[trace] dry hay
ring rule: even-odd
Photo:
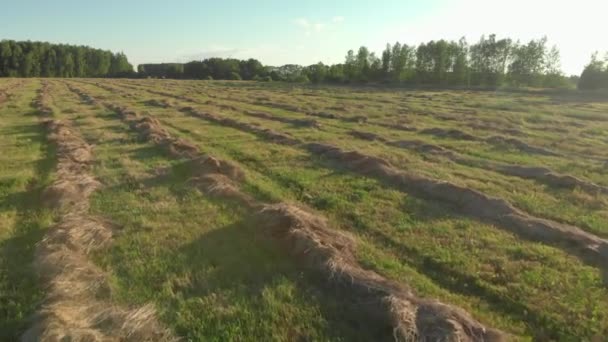
[[[252,116],[258,118],[275,121],[291,124],[295,126],[301,127],[320,128],[320,124],[316,120],[306,119],[295,119],[277,116],[265,112],[253,111],[245,111],[245,115]]]
[[[600,264],[603,269],[608,259],[608,242],[577,227],[534,217],[517,209],[505,200],[489,196],[477,191],[447,182],[443,182],[411,174],[395,168],[387,161],[381,158],[366,155],[357,151],[345,151],[330,145],[311,143],[304,146],[311,152],[338,162],[349,169],[362,174],[377,177],[407,191],[413,191],[425,197],[448,202],[454,205],[462,212],[468,215],[493,222],[506,229],[533,240],[561,245],[577,246],[575,252],[593,264]],[[194,115],[208,120],[264,136],[269,131],[231,119],[219,117],[209,113],[196,112],[191,106],[181,110],[189,111]],[[287,144],[301,144],[299,140],[290,137],[278,136],[276,142]],[[420,144],[419,148],[428,148]],[[441,151],[431,146],[433,150]],[[443,153],[450,158],[449,153]]]
[[[238,188],[237,183],[243,180],[242,171],[230,163],[208,156],[201,156],[192,160],[197,165],[195,175],[190,181],[198,185],[209,194],[236,200],[251,209],[256,210],[255,220],[275,237],[280,240],[288,252],[307,267],[324,275],[328,283],[339,288],[342,294],[358,306],[373,323],[382,327],[391,326],[395,339],[400,341],[419,340],[469,341],[498,341],[504,337],[503,333],[488,328],[471,318],[465,311],[437,302],[418,298],[407,288],[395,282],[390,281],[376,273],[362,268],[354,257],[355,240],[350,236],[329,228],[325,220],[298,207],[284,203],[269,205],[257,202]],[[380,161],[369,157],[367,162],[357,163],[360,167]],[[356,152],[350,159],[361,158]],[[162,126],[155,129],[162,132]]]
[[[315,112],[311,111],[306,113],[305,114],[322,118],[331,119],[340,119],[341,117],[335,114],[327,112]]]
[[[206,105],[208,105],[215,106],[223,110],[226,110],[237,111],[239,110],[235,107],[234,106],[222,103],[219,103],[215,101],[209,100],[208,100],[203,103]]]
[[[351,236],[328,227],[324,219],[293,205],[282,203],[264,206],[256,216],[261,226],[282,241],[282,246],[297,260],[308,268],[323,275],[333,287],[337,287],[341,294],[362,310],[369,323],[382,327],[388,324],[392,329],[395,341],[501,341],[506,336],[501,332],[486,327],[472,318],[463,310],[435,301],[418,298],[406,287],[396,282],[391,281],[372,271],[363,269],[355,258],[356,241]]]
[[[467,123],[467,127],[477,130],[487,131],[494,132],[498,132],[509,135],[516,136],[522,136],[525,134],[521,130],[514,128],[505,128],[503,123],[500,127],[496,124],[488,122],[478,120]]]
[[[528,178],[541,181],[553,186],[571,188],[579,188],[587,192],[596,193],[608,194],[608,187],[595,184],[570,175],[561,174],[544,167],[535,167],[515,165],[496,165],[494,169],[505,174],[511,175],[523,178]]]
[[[222,125],[238,129],[247,132],[259,135],[270,141],[287,145],[291,145],[300,144],[299,140],[287,134],[275,131],[271,129],[257,127],[256,125],[239,121],[234,119],[196,110],[192,107],[184,107],[179,110],[185,112],[195,117]]]
[[[167,99],[161,99],[163,100],[155,99],[151,99],[149,100],[144,102],[146,105],[158,107],[163,108],[167,108],[171,106],[171,105]]]
[[[19,81],[12,83],[8,84],[2,89],[0,89],[0,104],[1,104],[7,101],[12,97],[16,90],[22,86],[24,82],[24,81],[20,80]]]
[[[452,159],[458,159],[455,153],[441,146],[436,145],[417,140],[400,140],[386,143],[389,145],[407,149],[412,149],[419,153],[425,154],[427,153],[436,155],[440,155]]]
[[[362,115],[356,115],[354,116],[344,117],[344,121],[349,122],[361,123],[365,123],[369,120],[368,119],[366,116]]]
[[[298,112],[302,112],[304,108],[294,105],[287,104],[281,103],[276,103],[264,100],[265,101],[258,101],[251,103],[255,105],[256,105],[269,107],[289,111]]]
[[[400,123],[390,124],[392,123],[386,123],[376,122],[373,124],[376,124],[380,126],[397,130],[412,132],[419,130],[415,127]]]
[[[23,341],[168,341],[175,340],[168,331],[160,326],[155,317],[155,309],[150,305],[131,310],[126,310],[108,303],[110,290],[105,273],[88,259],[88,254],[107,246],[112,238],[112,231],[107,223],[89,215],[89,196],[102,185],[90,175],[92,158],[91,147],[65,123],[54,120],[46,121],[50,141],[56,145],[58,162],[55,181],[50,185],[45,193],[44,200],[51,206],[57,208],[59,215],[58,223],[48,231],[36,248],[34,259],[34,269],[43,282],[46,294],[40,308],[32,320],[31,326],[22,336]]]
[[[36,100],[35,98],[34,103],[40,114],[44,116],[50,116],[54,113],[50,105],[51,101],[49,91],[49,85],[47,81],[42,81],[42,87],[38,90]]]
[[[519,165],[503,164],[487,161],[482,162],[480,165],[472,159],[467,158],[441,146],[431,144],[416,140],[404,140],[388,142],[381,137],[374,135],[374,139],[367,139],[383,141],[388,145],[413,150],[423,154],[428,153],[448,158],[453,161],[470,166],[475,166],[498,172],[507,175],[536,180],[552,186],[570,188],[578,188],[591,193],[597,193],[608,194],[608,187],[595,184],[570,175],[566,175],[555,172],[545,167],[525,166]],[[363,138],[361,135],[357,137]],[[351,132],[351,135],[356,136]]]
[[[91,97],[80,89],[75,87],[71,84],[67,84],[69,90],[74,93],[78,95],[82,101],[83,101],[87,104],[92,105],[97,105],[97,104],[96,100]]]
[[[365,132],[356,130],[353,130],[348,132],[348,134],[356,138],[369,141],[380,141],[384,142],[385,140],[384,138],[374,133],[369,132]]]
[[[524,152],[533,154],[537,154],[547,156],[559,156],[559,154],[555,152],[547,150],[543,148],[537,147],[532,146],[518,139],[501,136],[492,136],[488,138],[487,137],[486,142],[496,145],[509,145],[514,147]]]
[[[478,139],[474,136],[456,129],[428,128],[430,129],[424,129],[419,133],[431,135],[442,138],[447,138],[473,141]]]
[[[508,202],[503,199],[492,197],[478,191],[465,187],[409,173],[395,168],[388,161],[375,157],[366,155],[356,151],[344,151],[334,146],[315,143],[306,144],[307,149],[313,153],[329,159],[352,171],[365,175],[375,177],[407,192],[412,192],[429,199],[443,201],[451,204],[460,212],[467,215],[494,223],[506,230],[511,231],[521,236],[532,240],[559,245],[578,255],[591,264],[597,265],[605,271],[608,267],[608,241],[574,226],[532,216],[514,207]]]

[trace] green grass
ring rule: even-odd
[[[539,182],[506,176],[483,168],[483,160],[546,167],[608,186],[603,160],[608,142],[602,134],[608,127],[602,116],[608,108],[607,102],[579,102],[540,93],[502,93],[455,91],[423,91],[373,88],[303,87],[272,83],[157,80],[69,80],[99,99],[128,105],[156,118],[172,135],[192,141],[203,152],[238,164],[247,176],[240,189],[262,202],[297,202],[326,217],[331,227],[352,233],[360,241],[356,256],[362,265],[411,287],[417,294],[462,307],[485,324],[502,329],[522,340],[591,340],[608,334],[608,291],[600,271],[575,257],[568,248],[527,241],[492,225],[462,216],[451,206],[415,197],[372,179],[345,170],[341,165],[317,158],[299,146],[285,146],[269,143],[260,137],[189,116],[173,108],[163,109],[146,104],[149,99],[167,99],[179,106],[190,106],[289,134],[307,142],[323,142],[385,158],[399,168],[433,178],[446,180],[506,199],[534,216],[571,223],[600,236],[608,236],[607,196],[574,189],[558,189]],[[369,329],[344,298],[323,286],[323,281],[300,267],[277,242],[255,225],[248,210],[231,201],[212,198],[193,188],[187,180],[194,174],[185,161],[172,159],[159,148],[141,140],[112,111],[82,103],[61,81],[52,81],[53,106],[59,118],[70,121],[94,148],[96,178],[104,185],[92,198],[92,212],[112,222],[116,231],[111,247],[91,256],[110,276],[112,300],[127,307],[153,302],[162,321],[180,336],[192,341],[256,340],[380,340],[392,337]],[[21,330],[42,294],[29,270],[34,246],[53,217],[36,203],[38,193],[52,175],[52,152],[29,106],[39,82],[33,80],[9,103],[0,108],[0,145],[9,147],[0,164],[0,294],[11,301],[7,311],[0,311],[0,330],[12,338]],[[479,141],[460,141],[382,127],[382,123],[401,123],[422,129],[436,127],[457,129],[482,137],[516,134],[515,138],[562,154],[558,157],[537,156]],[[453,150],[475,161],[467,166],[375,142],[354,139],[347,133],[354,129],[371,132],[390,140],[420,140]],[[245,110],[257,110],[295,119],[310,118],[303,111],[327,111],[346,117],[364,115],[370,120],[364,124],[314,117],[322,126],[318,130],[247,116]],[[194,98],[197,104],[151,93],[150,89]],[[259,104],[255,101],[300,106],[299,112]],[[204,103],[208,101],[237,107],[231,110]],[[115,90],[100,89],[91,83],[102,82]]]
[[[37,113],[31,104],[40,83],[28,80],[25,85],[6,102],[0,105],[0,196],[0,340],[16,340],[26,327],[26,320],[31,316],[42,297],[41,289],[32,269],[33,256],[36,243],[41,239],[45,229],[52,224],[53,214],[41,206],[40,199],[41,190],[48,182],[53,165],[54,155],[53,147],[47,144],[43,127],[38,121]]]
[[[600,273],[558,249],[521,240],[496,228],[460,217],[441,205],[414,198],[386,187],[376,181],[343,172],[338,165],[331,165],[312,157],[300,149],[269,144],[250,134],[189,117],[175,110],[151,107],[136,99],[118,101],[131,104],[161,120],[162,124],[173,134],[195,142],[204,152],[239,163],[247,171],[247,181],[244,190],[262,200],[273,201],[285,200],[302,202],[324,213],[335,228],[346,229],[358,235],[365,243],[360,255],[361,262],[392,278],[406,281],[421,295],[435,297],[464,307],[488,322],[518,335],[556,339],[595,335],[605,330],[607,294],[603,288]],[[364,149],[378,155],[389,155],[393,152],[383,145],[368,146],[364,143],[351,141],[335,132],[309,132],[300,128],[307,134],[316,134],[318,139],[326,139],[333,143]],[[265,126],[297,134],[297,130],[280,123],[256,121]],[[458,168],[457,172],[465,173],[473,179],[486,176],[481,170]],[[574,326],[566,324],[574,317],[584,317],[585,324]],[[509,178],[495,186],[501,192],[513,182]],[[433,170],[436,177],[453,177],[451,172]],[[421,165],[425,163],[416,156],[404,154]],[[226,114],[245,120],[253,120],[235,113]],[[589,291],[595,294],[591,302],[585,294]],[[93,87],[87,87],[92,91],[105,92]],[[526,182],[526,187],[535,186],[534,182]]]
[[[319,290],[318,280],[302,272],[275,242],[262,231],[249,224],[251,213],[231,202],[207,198],[186,183],[192,172],[182,161],[169,159],[160,149],[141,141],[112,113],[78,104],[74,96],[64,93],[65,108],[76,108],[77,115],[72,118],[85,137],[96,144],[96,162],[95,173],[105,186],[92,198],[93,212],[111,220],[119,230],[111,249],[95,254],[95,260],[112,274],[113,297],[119,303],[131,305],[152,302],[156,304],[162,318],[178,335],[190,340],[220,341],[231,340],[369,340],[374,338],[373,332],[352,326],[346,318],[354,314],[342,311],[345,303]]]

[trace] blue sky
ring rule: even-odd
[[[289,63],[310,64],[320,61],[327,63],[342,62],[347,50],[363,45],[379,53],[386,43],[398,41],[411,44],[439,38],[455,39],[465,35],[469,42],[474,42],[483,34],[493,33],[518,39],[526,40],[548,35],[550,44],[558,44],[562,53],[562,67],[568,73],[580,73],[594,50],[608,51],[604,16],[607,11],[607,1],[595,0],[562,1],[534,0],[495,1],[491,0],[432,0],[428,1],[386,0],[369,1],[271,0],[250,1],[240,0],[209,1],[181,0],[170,1],[152,0],[108,0],[104,1],[70,0],[37,1],[29,0],[10,1],[0,0],[9,3],[0,7],[0,39],[35,40],[87,45],[126,53],[132,63],[186,61],[213,56],[243,58],[254,57],[266,64],[277,65]]]

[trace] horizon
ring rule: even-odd
[[[371,5],[360,2],[345,4],[339,3],[325,4],[317,0],[301,4],[286,4],[273,0],[257,4],[234,0],[220,4],[207,4],[189,0],[163,7],[159,1],[138,1],[122,4],[115,0],[87,5],[71,0],[61,0],[53,3],[33,4],[33,1],[22,1],[0,14],[0,30],[5,33],[0,39],[25,40],[81,45],[125,53],[135,69],[139,64],[154,63],[181,63],[213,57],[245,59],[254,57],[265,65],[278,66],[288,64],[310,65],[320,62],[327,64],[342,63],[348,50],[365,46],[379,55],[386,44],[398,42],[416,46],[422,42],[441,39],[456,40],[464,36],[471,45],[483,35],[496,34],[498,38],[509,38],[523,42],[548,36],[548,48],[555,44],[560,50],[561,68],[565,75],[579,75],[596,50],[602,56],[608,49],[608,45],[593,24],[601,22],[601,15],[608,6],[597,0],[585,0],[572,4],[556,4],[545,0],[529,3],[519,0],[510,2],[469,0],[462,2],[438,0],[417,4],[390,0]],[[144,15],[132,15],[143,11]]]

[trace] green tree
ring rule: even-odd
[[[310,66],[309,66],[306,73],[309,79],[312,83],[321,83],[325,81],[327,73],[327,67],[321,62],[318,63]]]
[[[57,63],[57,56],[55,50],[52,48],[47,51],[42,66],[42,75],[40,76],[47,77],[55,77],[56,75],[56,70],[55,70]]]
[[[453,43],[452,48],[454,51],[454,59],[453,63],[451,83],[455,85],[469,85],[469,73],[468,56],[469,52],[468,49],[468,45],[465,38],[463,36],[457,43]]]
[[[385,49],[382,54],[382,67],[383,77],[388,80],[390,78],[391,66],[391,56],[392,52],[391,45],[387,44]]]
[[[11,43],[5,40],[0,42],[0,76],[8,76],[10,67],[11,67],[12,53]]]
[[[355,80],[356,80],[357,74],[357,60],[352,49],[347,52],[344,65],[344,70],[345,80],[351,82]]]
[[[598,60],[597,52],[592,55],[590,63],[585,67],[580,77],[577,87],[581,90],[593,90],[597,89],[608,88],[608,66],[606,66],[604,61]]]

